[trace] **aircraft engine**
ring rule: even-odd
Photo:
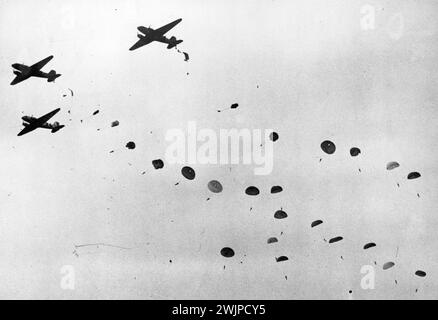
[[[57,122],[57,121],[53,123],[53,127],[55,127],[55,128],[59,126],[60,125],[59,122]]]
[[[142,26],[140,26],[136,29],[139,31],[143,34],[145,35],[149,34],[152,30],[152,29]]]

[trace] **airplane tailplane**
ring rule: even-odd
[[[58,131],[64,127],[66,125],[57,125],[56,127],[52,128],[51,133],[54,133]]]
[[[61,76],[61,74],[57,74],[55,70],[51,70],[48,74],[48,80],[46,81],[50,82],[54,82],[56,78],[59,78],[57,77]]]
[[[175,40],[168,44],[167,49],[170,49],[183,42],[183,40],[176,40],[175,38]]]

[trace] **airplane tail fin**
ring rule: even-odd
[[[46,81],[50,82],[54,82],[56,78],[59,78],[57,77],[61,76],[61,74],[57,74],[55,70],[51,70],[48,74],[48,80]]]

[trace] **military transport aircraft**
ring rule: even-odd
[[[12,67],[17,70],[12,71],[16,76],[10,84],[14,85],[23,81],[33,76],[35,77],[46,78],[48,82],[54,82],[57,77],[61,76],[61,74],[57,74],[55,70],[52,70],[48,73],[42,72],[41,69],[54,57],[52,55],[30,66],[23,65],[18,63],[12,64]]]
[[[23,124],[25,128],[17,134],[20,136],[30,132],[38,128],[41,128],[50,129],[53,134],[64,127],[64,125],[60,125],[59,122],[55,122],[52,124],[48,123],[47,121],[53,117],[54,115],[60,111],[60,107],[56,109],[39,118],[37,118],[30,116],[23,116],[22,119],[24,121]]]
[[[170,49],[174,47],[184,40],[178,40],[173,36],[170,38],[165,37],[164,34],[166,33],[182,21],[182,19],[178,19],[158,29],[147,28],[143,26],[139,26],[137,29],[143,34],[137,34],[139,40],[128,50],[134,50],[150,43],[156,41],[168,44],[167,48]]]

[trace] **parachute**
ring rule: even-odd
[[[362,151],[358,148],[356,147],[354,147],[350,149],[350,154],[353,158],[354,157],[358,156],[361,152]]]
[[[279,193],[279,192],[283,191],[283,188],[280,186],[273,186],[271,189],[271,194]]]
[[[274,214],[274,218],[279,219],[283,219],[288,217],[286,216],[288,216],[286,212],[282,210],[277,210]]]
[[[271,132],[269,136],[270,140],[274,142],[278,140],[279,138],[279,137],[278,133],[274,132]]]
[[[384,270],[386,270],[391,268],[396,264],[393,262],[386,262],[385,264],[384,262],[383,269]]]
[[[400,166],[398,162],[392,161],[393,162],[389,162],[386,167],[387,170],[392,170]]]
[[[253,186],[249,186],[245,191],[246,194],[249,195],[258,195],[259,193],[259,189],[257,187]]]
[[[372,243],[368,243],[364,245],[363,249],[365,250],[376,246],[376,244],[371,242]]]
[[[207,186],[210,191],[214,193],[218,193],[222,192],[223,188],[220,182],[216,180],[211,180],[208,184]]]
[[[424,277],[426,276],[426,272],[425,272],[421,270],[417,270],[415,273],[415,275],[416,275],[420,277]]]
[[[339,236],[332,238],[329,240],[329,243],[333,243],[343,240],[343,237]]]
[[[328,154],[332,154],[336,151],[336,147],[334,143],[328,140],[326,140],[321,143],[321,148],[324,152]]]
[[[270,237],[269,239],[268,237],[267,243],[270,244],[278,242],[278,239],[275,237]]]
[[[280,262],[289,260],[287,256],[281,256],[277,258],[276,256],[276,262]]]
[[[126,148],[131,149],[135,149],[136,146],[134,142],[132,141],[131,141],[126,144]]]
[[[414,179],[421,177],[421,174],[418,172],[412,172],[408,174],[407,179],[411,180]]]
[[[323,223],[323,221],[321,220],[316,220],[312,222],[311,225],[312,228],[317,226]]]
[[[155,159],[157,160],[153,160],[152,163],[155,169],[162,169],[164,166],[164,164],[162,160],[160,159]]]
[[[222,256],[226,257],[227,258],[233,257],[235,254],[233,249],[229,247],[226,247],[222,248],[220,252]]]
[[[195,171],[190,167],[186,166],[182,168],[181,172],[184,177],[189,180],[193,180],[195,177]]]

